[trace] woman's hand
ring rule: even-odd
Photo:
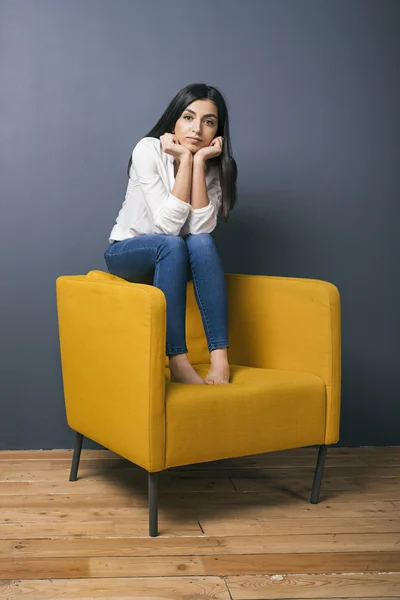
[[[202,159],[205,161],[211,158],[218,156],[222,153],[223,140],[223,136],[218,136],[212,140],[209,146],[202,148],[194,154],[194,159],[197,160]]]
[[[163,151],[171,155],[180,161],[186,156],[192,156],[191,150],[180,144],[177,138],[174,134],[170,133],[166,133],[160,136],[160,140]]]

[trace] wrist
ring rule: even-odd
[[[195,154],[193,158],[193,160],[194,164],[203,166],[204,167],[206,163],[206,159],[202,156],[197,154]]]
[[[186,153],[180,157],[180,163],[192,163],[193,159],[193,156],[191,152],[187,152],[189,153]]]

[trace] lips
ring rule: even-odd
[[[191,141],[195,142],[199,142],[202,141],[198,138],[195,138],[191,137],[188,136],[187,140],[188,138]]]

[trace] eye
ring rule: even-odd
[[[214,122],[211,120],[207,120],[207,123],[211,124],[210,125],[210,126],[214,126]],[[191,119],[193,117],[190,115],[186,115],[182,118],[186,119],[187,118]]]

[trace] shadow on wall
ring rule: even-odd
[[[356,332],[349,333],[352,327],[352,321],[350,317],[348,325],[342,314],[342,338],[343,342],[342,357],[342,398],[340,436],[340,445],[349,446],[371,445],[378,446],[398,446],[398,422],[395,405],[383,407],[379,399],[390,398],[392,384],[391,375],[397,367],[397,357],[393,356],[390,362],[384,353],[380,354],[379,350],[383,345],[373,343],[369,344],[361,342],[362,352],[350,342],[356,338]]]

